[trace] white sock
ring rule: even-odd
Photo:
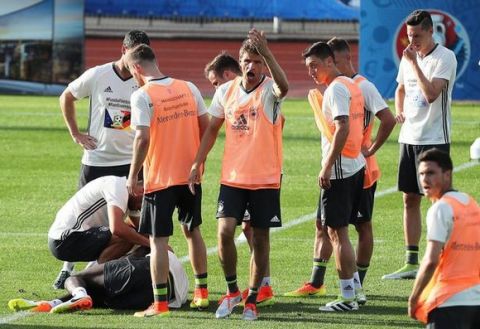
[[[270,286],[271,284],[270,277],[263,277],[261,284],[261,286]]]
[[[75,264],[74,262],[64,262],[63,264],[62,271],[66,271],[71,273],[73,271]]]
[[[362,287],[359,276],[358,272],[357,270],[354,274],[353,281],[354,279],[354,286],[355,290],[363,289],[362,288]]]
[[[56,299],[52,300],[48,302],[52,307],[52,308],[62,303],[64,303],[59,299]]]
[[[99,263],[95,260],[96,261],[92,261],[87,264],[85,268],[86,269],[87,269],[93,266],[98,264]]]
[[[355,297],[354,282],[353,278],[344,280],[340,279],[341,294],[343,298],[348,299],[354,299]]]
[[[81,287],[76,287],[72,292],[72,297],[75,298],[79,298],[87,296],[87,292],[86,292],[85,288]]]

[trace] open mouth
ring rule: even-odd
[[[253,72],[249,71],[250,72],[247,72],[246,76],[247,74],[247,77],[251,78],[255,77],[255,74]]]

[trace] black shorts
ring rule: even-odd
[[[182,225],[186,225],[190,231],[202,224],[201,209],[202,190],[200,185],[195,184],[195,196],[191,193],[187,185],[172,186],[166,189],[149,193],[144,195],[141,215],[139,228],[139,232],[156,237],[166,237],[173,235],[173,225],[172,218],[175,208],[178,208],[178,219]]]
[[[360,203],[358,207],[357,218],[350,224],[359,224],[371,221],[373,212],[374,204],[374,198],[377,185],[377,181],[370,187],[362,190],[361,196]]]
[[[57,259],[70,262],[87,261],[92,261],[97,260],[102,251],[107,247],[111,239],[112,235],[108,227],[102,226],[88,229],[88,230],[80,232],[73,232],[67,236],[64,240],[56,240],[49,238],[48,241],[49,248],[52,253]]]
[[[425,151],[434,148],[436,148],[445,152],[450,153],[450,144],[428,145],[416,145],[404,144],[400,143],[400,156],[398,170],[398,190],[405,193],[415,193],[423,195],[423,193],[418,176],[418,159],[420,154]]]
[[[109,166],[105,167],[93,166],[82,164],[81,167],[79,180],[78,185],[79,190],[89,182],[100,177],[102,177],[110,175],[122,177],[128,177],[129,172],[130,168],[130,164],[123,165],[117,166]]]
[[[105,295],[103,300],[104,306],[114,309],[146,309],[153,301],[153,291],[150,270],[149,258],[129,256],[129,257],[115,260],[107,262],[104,267],[104,277]]]
[[[260,228],[281,227],[280,194],[280,189],[264,189],[252,190],[228,186],[221,184],[218,200],[217,218],[226,218],[231,217],[236,219],[239,226],[245,216],[245,210],[248,210],[250,214],[250,226]]]
[[[354,175],[344,179],[337,179],[331,180],[331,187],[327,190],[322,189],[318,203],[317,218],[321,219],[322,225],[334,228],[338,228],[346,226],[351,222],[356,220],[363,190],[364,172],[363,168],[356,173]]]
[[[475,306],[458,306],[435,308],[428,314],[427,329],[476,329],[480,328],[480,305]]]

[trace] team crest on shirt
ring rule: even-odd
[[[130,121],[131,115],[130,111],[125,110],[109,109],[105,109],[104,127],[106,128],[115,129],[119,129],[121,130],[126,129],[130,127]]]
[[[250,106],[249,112],[249,116],[252,120],[256,120],[258,116],[258,110],[256,106],[252,106],[251,108]]]

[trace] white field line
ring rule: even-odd
[[[271,233],[279,232],[308,221],[313,220],[316,216],[316,212],[307,214],[286,222],[282,227],[273,229]],[[35,314],[37,314],[32,312],[20,312],[3,317],[0,317],[0,324],[7,324]],[[0,232],[0,236],[25,236],[46,237],[47,235],[43,233],[20,233]],[[454,170],[455,173],[475,166],[480,165],[480,161],[469,161],[471,162],[464,163],[458,166]],[[393,193],[397,191],[397,187],[391,187],[384,190],[377,192],[375,196],[377,198]],[[236,245],[240,245],[246,243],[246,240],[242,232],[235,242]],[[211,247],[207,249],[207,255],[217,254],[218,248],[216,247]],[[180,262],[184,263],[189,261],[188,255],[180,258]]]

